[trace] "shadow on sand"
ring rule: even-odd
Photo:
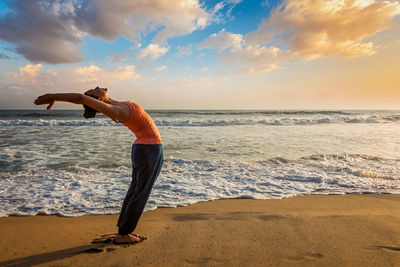
[[[52,261],[59,260],[77,255],[82,253],[89,254],[95,253],[110,252],[114,250],[119,247],[128,247],[134,244],[114,244],[114,240],[117,235],[116,233],[114,234],[106,234],[92,240],[90,245],[84,245],[66,249],[50,252],[29,256],[10,260],[6,261],[0,262],[0,267],[30,266],[47,263]],[[145,236],[137,235],[143,241],[147,239]]]
[[[8,266],[6,267],[17,266],[32,266],[66,258],[74,256],[81,253],[97,253],[105,251],[100,247],[96,247],[92,245],[82,245],[84,246],[79,246],[71,248],[56,251],[40,254],[19,258],[6,261],[0,262],[0,266],[3,267]]]

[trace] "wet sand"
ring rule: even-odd
[[[137,265],[148,266],[341,266],[400,266],[400,195],[347,195],[327,196],[313,195],[279,200],[252,200],[246,199],[222,200],[200,203],[186,207],[158,209],[144,213],[136,232],[147,236],[147,240],[133,245],[113,245],[112,240],[116,232],[117,215],[84,216],[72,218],[48,216],[14,217],[0,218],[0,266],[133,266]]]

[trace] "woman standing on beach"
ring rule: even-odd
[[[100,112],[115,121],[121,123],[130,129],[134,133],[137,138],[132,147],[132,181],[123,203],[118,221],[118,234],[114,243],[133,243],[140,242],[143,238],[132,233],[136,227],[151,192],[152,187],[160,172],[163,162],[163,157],[162,144],[159,132],[155,124],[149,115],[137,104],[129,101],[121,102],[111,99],[108,95],[107,89],[97,87],[88,91],[84,94],[70,93],[46,94],[38,97],[34,102],[37,105],[41,105],[48,104],[47,109],[50,109],[56,101],[62,101],[77,104],[81,104],[85,106],[85,117],[94,117],[96,112]],[[89,111],[93,111],[92,115]]]

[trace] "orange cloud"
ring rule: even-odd
[[[43,67],[42,64],[35,64],[37,65],[28,64],[28,65],[21,67],[19,67],[19,72],[18,74],[11,72],[6,75],[9,76],[10,76],[20,80],[21,83],[28,84],[34,84],[36,83],[36,79],[35,78],[42,67]]]
[[[371,42],[364,42],[367,38],[377,33],[385,30],[393,26],[392,18],[400,13],[400,3],[396,1],[350,0],[285,0],[281,5],[277,7],[270,17],[264,20],[257,30],[247,35],[247,41],[252,43],[265,44],[272,42],[288,44],[294,58],[311,59],[336,55],[347,57],[370,55],[375,54],[375,44]]]
[[[219,32],[211,35],[203,42],[197,46],[201,49],[218,49],[219,51],[223,51],[230,48],[235,47],[241,47],[243,44],[243,35],[241,34],[235,34],[228,32],[226,32],[224,28]]]
[[[87,82],[97,82],[106,80],[107,81],[114,81],[112,80],[120,81],[135,80],[139,78],[140,76],[134,72],[135,68],[133,65],[129,65],[122,67],[120,67],[115,70],[105,70],[93,65],[86,67],[78,67],[71,70],[76,74],[76,78],[82,81]]]
[[[37,64],[35,65],[29,64],[27,65],[19,68],[20,73],[20,77],[24,77],[28,76],[32,77],[36,76],[38,71],[43,67],[42,64]]]
[[[266,47],[258,45],[247,45],[242,34],[234,34],[227,32],[223,29],[219,33],[215,33],[211,35],[203,42],[197,46],[201,49],[217,49],[219,52],[219,57],[224,61],[234,64],[239,72],[254,73],[267,72],[279,68],[277,64],[282,60],[283,55],[280,49],[275,47]]]
[[[257,30],[246,35],[230,33],[223,30],[210,36],[198,45],[198,49],[217,49],[219,58],[234,65],[239,72],[254,73],[266,72],[278,69],[280,64],[292,58],[307,60],[338,55],[345,57],[368,56],[376,53],[376,47],[380,45],[366,40],[375,34],[388,29],[394,25],[393,18],[400,13],[400,2],[394,1],[362,0],[286,0],[277,7],[268,18],[264,20]]]
[[[235,64],[240,72],[247,73],[258,73],[271,71],[279,68],[278,64],[282,60],[284,55],[279,48],[273,47],[266,47],[255,45],[247,45],[247,46],[235,48],[230,50],[226,53],[219,55],[225,61]]]
[[[20,84],[15,84],[15,86],[23,88],[29,91],[29,87],[35,87],[38,93],[44,90],[59,91],[82,90],[82,88],[88,88],[98,86],[111,87],[122,82],[128,81],[131,82],[141,79],[140,75],[135,72],[135,66],[131,65],[128,65],[111,70],[103,69],[97,66],[93,65],[81,67],[75,67],[63,69],[52,69],[38,72],[44,67],[40,64],[34,65],[30,64],[19,68],[20,72],[17,74],[12,72],[5,74],[5,77],[12,77],[18,80]],[[23,91],[22,89],[18,91]]]

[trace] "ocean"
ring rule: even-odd
[[[400,193],[400,111],[334,110],[152,110],[148,111],[156,123],[162,136],[165,162],[145,210],[161,207],[177,207],[203,201],[230,198],[278,199],[309,194],[325,194]],[[124,197],[131,180],[131,147],[136,137],[126,128],[101,115],[89,120],[84,119],[80,110],[0,110],[0,216],[26,216],[40,214],[68,216],[77,216],[87,214],[118,214]]]

